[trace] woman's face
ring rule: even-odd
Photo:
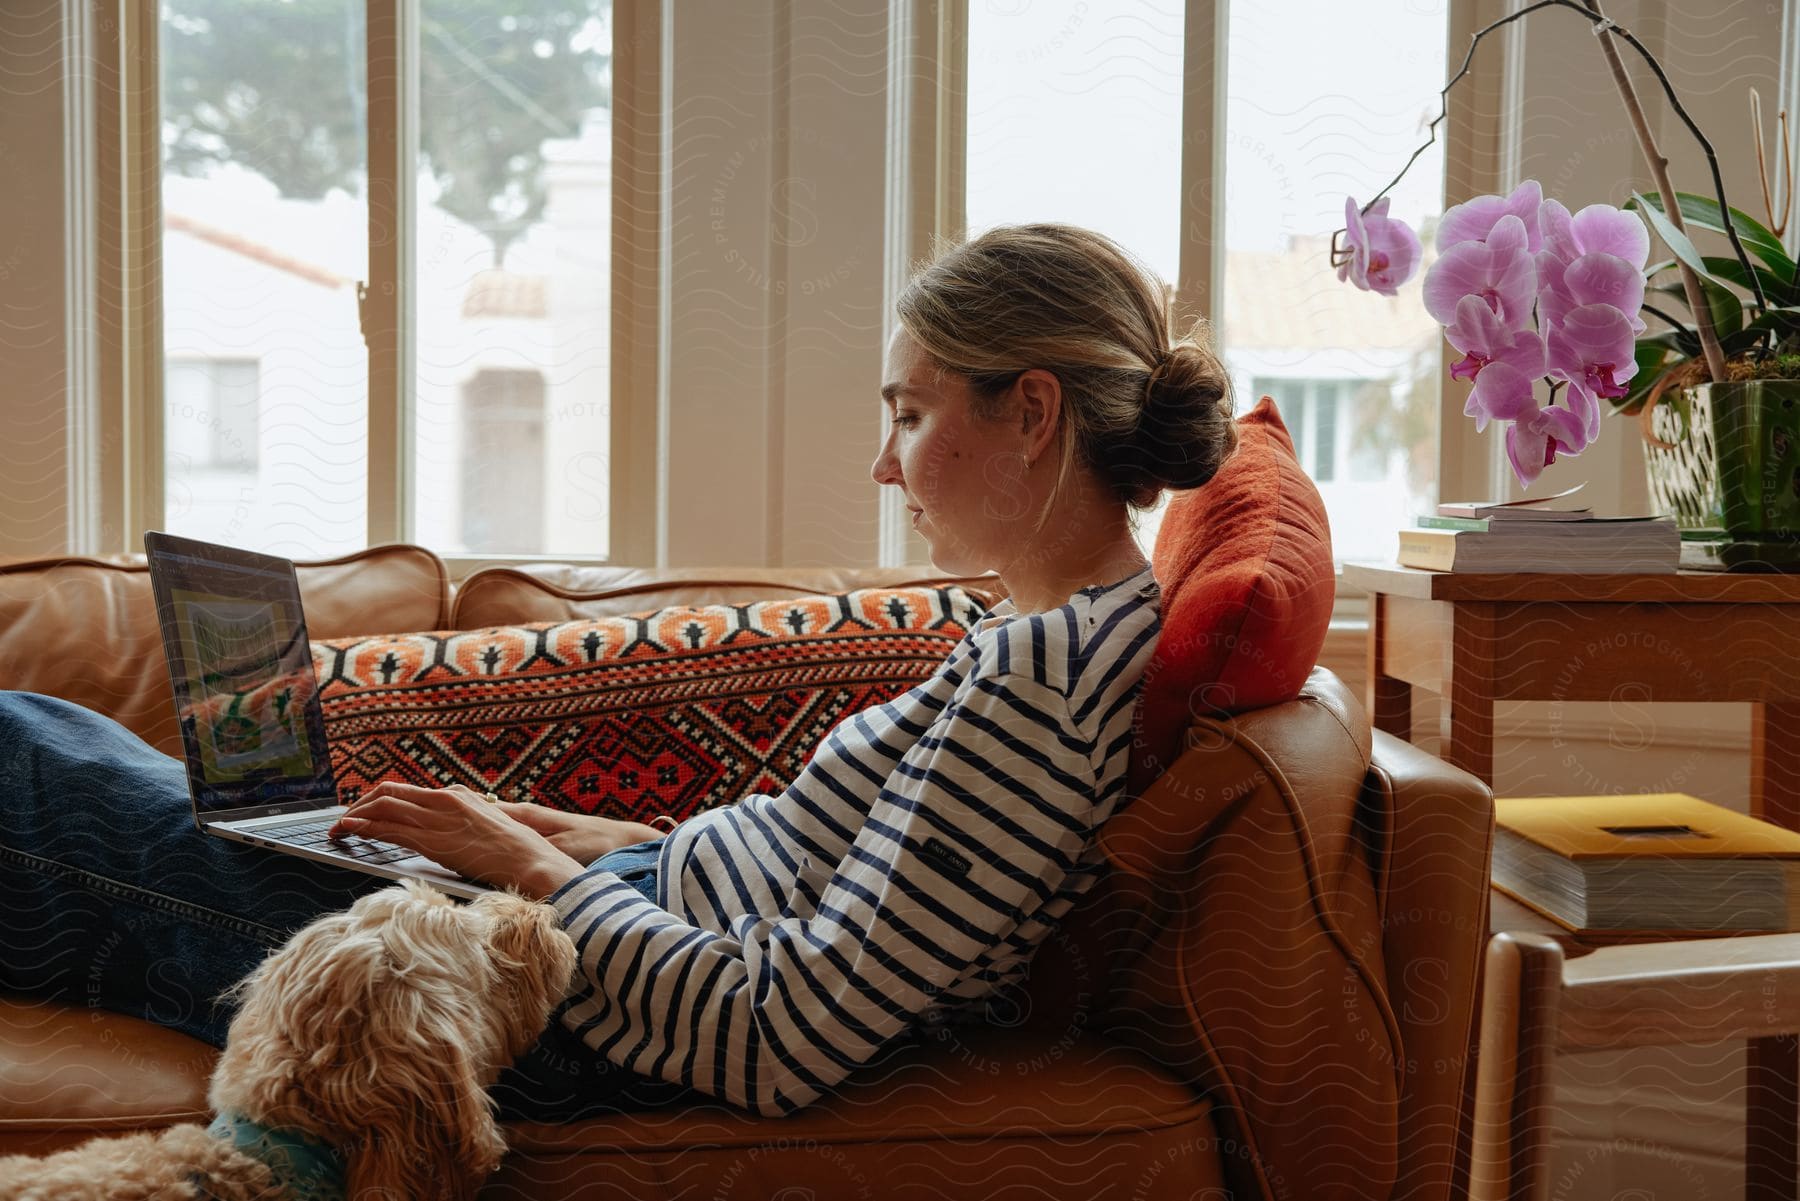
[[[1042,499],[1030,479],[1024,454],[1041,457],[1041,430],[1026,431],[1023,413],[1018,421],[979,422],[970,413],[970,388],[957,374],[939,371],[903,329],[896,332],[888,350],[882,393],[888,416],[887,433],[870,472],[877,483],[900,487],[906,506],[915,512],[913,523],[930,546],[933,563],[948,573],[973,575],[1003,568],[1021,553]]]

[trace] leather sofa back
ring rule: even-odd
[[[110,716],[167,754],[181,754],[170,684],[144,555],[0,561],[0,688],[53,694]],[[422,547],[391,543],[330,560],[295,564],[310,637],[321,638],[400,630],[441,629],[450,618],[450,579],[442,559]]]
[[[953,582],[981,592],[990,606],[1008,594],[998,575],[951,577],[914,567],[816,568],[719,567],[662,569],[639,567],[537,564],[514,568],[486,568],[471,575],[456,589],[450,627],[464,630],[541,621],[592,620],[680,605],[701,606],[806,594],[829,594],[861,588],[905,586],[925,582]]]
[[[678,568],[554,565],[482,569],[453,589],[445,562],[428,549],[408,544],[387,544],[331,560],[295,562],[309,634],[313,639],[598,618],[680,605],[702,605],[949,579],[918,568]],[[158,749],[177,756],[181,751],[145,557],[140,555],[0,561],[0,688],[56,695],[111,716]],[[992,574],[953,579],[979,592],[990,606],[1006,596],[1005,584]]]

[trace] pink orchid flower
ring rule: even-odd
[[[1506,435],[1507,453],[1516,475],[1527,487],[1554,459],[1555,453],[1577,454],[1590,442],[1580,415],[1554,404],[1540,409],[1534,394],[1535,374],[1541,373],[1542,358],[1531,376],[1511,362],[1494,360],[1482,367],[1476,379],[1476,388],[1465,407],[1465,414],[1475,417],[1479,433],[1490,419],[1510,422]],[[1472,304],[1480,305],[1478,298],[1470,297]]]
[[[1547,466],[1553,464],[1557,451],[1573,456],[1585,448],[1589,440],[1583,433],[1581,418],[1568,409],[1556,407],[1553,401],[1550,407],[1539,409],[1532,405],[1532,412],[1515,421],[1507,430],[1505,442],[1509,461],[1522,486],[1529,487]]]
[[[1521,329],[1530,322],[1537,291],[1537,275],[1534,261],[1528,250],[1528,233],[1521,219],[1509,213],[1498,219],[1485,242],[1463,241],[1447,248],[1426,273],[1422,289],[1425,308],[1438,323],[1447,326],[1455,320],[1456,309],[1463,297],[1473,295],[1486,302],[1508,329]]]
[[[1538,220],[1546,248],[1567,262],[1588,253],[1607,253],[1622,259],[1641,272],[1647,263],[1649,248],[1648,228],[1640,217],[1607,204],[1590,204],[1572,217],[1559,200],[1544,200],[1539,212]]]
[[[1383,197],[1370,206],[1364,215],[1352,197],[1346,199],[1345,257],[1338,268],[1338,279],[1351,281],[1356,287],[1389,296],[1397,295],[1398,288],[1412,277],[1422,257],[1422,249],[1418,238],[1404,222],[1386,216],[1391,198]]]
[[[1537,258],[1540,289],[1540,321],[1547,327],[1561,322],[1568,310],[1585,304],[1606,303],[1620,310],[1636,333],[1647,328],[1640,316],[1645,286],[1643,272],[1649,252],[1649,231],[1640,217],[1606,204],[1588,205],[1572,217],[1561,203],[1553,199],[1544,201],[1538,217],[1545,243]]]
[[[1539,228],[1539,211],[1543,202],[1541,187],[1536,180],[1525,180],[1504,198],[1497,195],[1481,196],[1451,207],[1441,217],[1436,234],[1436,245],[1440,252],[1464,241],[1486,241],[1501,216],[1512,215],[1519,218],[1526,228],[1528,253],[1536,254],[1542,247],[1542,238]]]
[[[1531,403],[1535,380],[1545,374],[1546,354],[1542,339],[1535,331],[1509,329],[1479,296],[1469,295],[1459,300],[1455,320],[1446,331],[1447,339],[1466,356],[1450,368],[1453,378],[1472,378],[1474,387],[1463,412],[1475,418],[1477,432],[1484,430],[1489,419]]]
[[[1581,416],[1584,435],[1589,441],[1598,434],[1601,416],[1599,398],[1618,398],[1627,395],[1625,384],[1637,371],[1632,326],[1623,313],[1610,304],[1585,304],[1570,310],[1550,332],[1547,345],[1550,377],[1568,381],[1569,408]]]
[[[1538,253],[1536,261],[1540,288],[1538,313],[1540,322],[1545,328],[1554,328],[1565,320],[1569,311],[1585,305],[1602,304],[1618,310],[1637,334],[1647,326],[1639,315],[1643,303],[1646,283],[1642,270],[1631,265],[1627,260],[1606,252],[1589,252],[1565,263],[1551,249]]]

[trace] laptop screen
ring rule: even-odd
[[[336,799],[314,669],[293,566],[286,560],[153,532],[145,537],[153,585],[197,816],[264,806],[276,811],[335,803]]]

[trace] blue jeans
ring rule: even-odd
[[[392,881],[203,834],[194,825],[184,762],[155,750],[117,722],[59,698],[0,690],[0,990],[39,995],[143,1018],[221,1047],[234,1010],[216,998],[306,923]],[[619,1110],[639,1110],[699,1096],[691,1090],[612,1065],[553,1019],[537,1045],[504,1073],[493,1091],[505,1118],[560,1122]],[[655,900],[658,839],[612,852],[599,860]]]

